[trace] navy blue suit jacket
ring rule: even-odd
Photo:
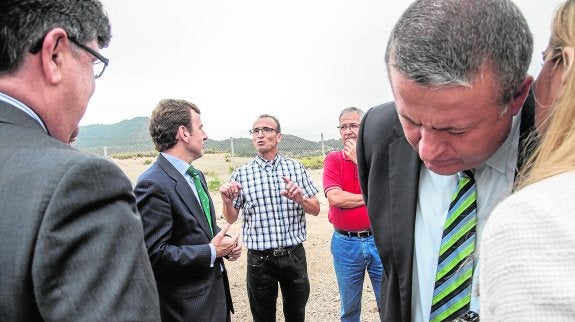
[[[160,295],[162,321],[225,321],[229,313],[233,309],[228,282],[222,259],[218,258],[211,268],[211,250],[209,244],[213,237],[203,211],[188,182],[164,156],[160,155],[155,163],[139,177],[135,190],[138,209],[141,215],[144,229],[144,237]],[[210,197],[210,204],[212,220],[216,234],[220,230],[217,226],[214,206]],[[199,173],[205,190],[208,191],[203,173]]]

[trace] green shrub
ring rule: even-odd
[[[219,177],[217,176],[214,177],[209,179],[208,182],[208,190],[211,192],[216,192],[222,184],[222,183]]]
[[[298,160],[308,169],[321,169],[323,168],[324,158],[323,156],[316,156],[312,157],[305,157]]]

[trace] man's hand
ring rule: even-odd
[[[346,139],[345,141],[344,148],[344,152],[347,157],[352,161],[357,164],[356,147],[356,140],[352,139]]]
[[[218,258],[223,257],[229,254],[237,247],[239,238],[239,232],[234,235],[230,237],[226,235],[229,229],[230,225],[226,223],[222,227],[222,228],[218,234],[214,236],[211,242],[214,246],[216,250],[216,257]]]
[[[230,261],[234,261],[238,259],[241,255],[243,245],[241,241],[242,240],[238,240],[236,247],[225,257]],[[231,238],[233,237],[229,237],[227,238]]]
[[[280,195],[284,196],[289,199],[294,201],[300,204],[302,204],[304,200],[304,198],[302,190],[294,183],[288,178],[284,176],[282,176],[282,178],[286,184],[286,188],[284,190],[280,191]]]
[[[221,197],[223,202],[228,204],[229,206],[233,201],[239,194],[242,188],[240,184],[236,181],[232,181],[232,182],[227,183],[220,187],[219,190]]]

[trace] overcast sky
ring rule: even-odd
[[[297,135],[318,142],[322,132],[326,138],[338,138],[337,119],[340,110],[351,105],[365,109],[392,100],[384,63],[385,44],[392,27],[411,1],[354,0],[169,0],[164,2],[135,0],[102,0],[111,20],[113,37],[110,46],[101,52],[111,61],[103,77],[96,81],[97,88],[81,124],[110,124],[140,116],[149,116],[156,103],[163,98],[180,98],[193,102],[201,109],[204,126],[210,138],[248,137],[248,130],[257,116],[263,113],[273,114],[279,118],[284,133]],[[561,0],[515,0],[529,22],[535,41],[535,48],[530,73],[536,76],[541,66],[541,52],[546,46],[553,11]]]

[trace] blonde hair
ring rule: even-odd
[[[571,69],[568,74],[563,75],[565,80],[559,96],[556,100],[548,118],[544,120],[546,131],[541,134],[540,142],[527,162],[520,174],[518,185],[518,189],[558,174],[573,170],[575,169],[575,75]],[[575,0],[567,0],[557,8],[552,24],[551,36],[549,44],[553,51],[551,59],[555,59],[555,68],[563,68],[563,59],[562,52],[565,47],[575,47]]]

